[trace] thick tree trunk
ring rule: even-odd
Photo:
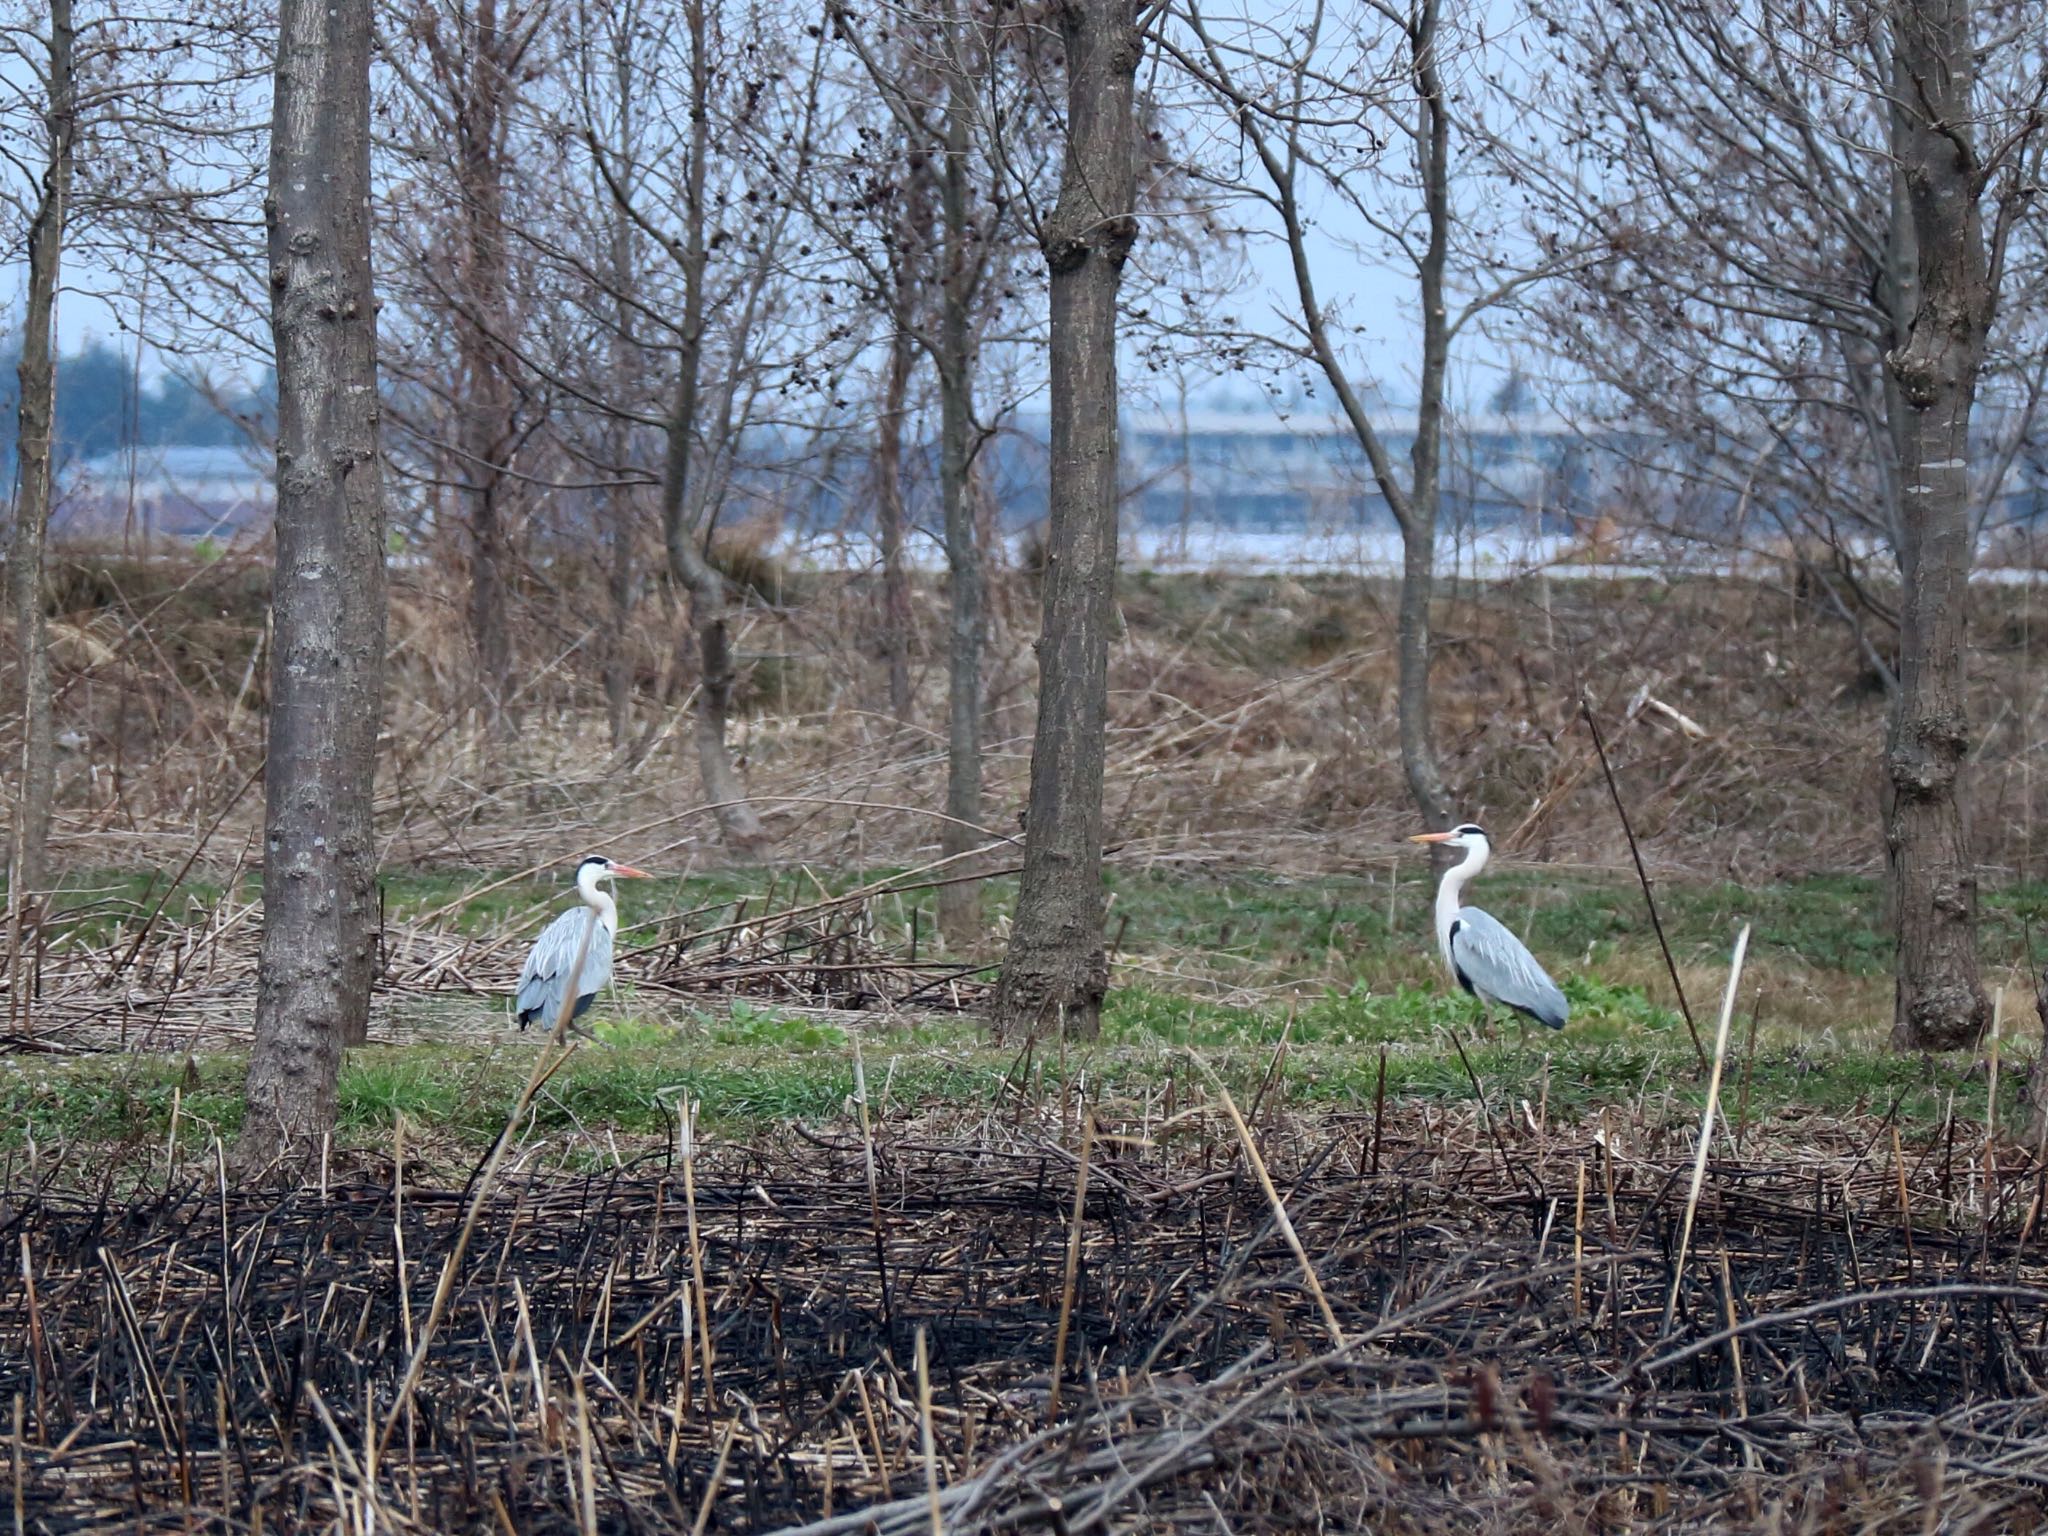
[[[694,738],[704,790],[729,848],[747,856],[757,852],[768,842],[766,829],[747,798],[726,744],[734,677],[730,641],[730,602],[726,580],[697,546],[697,528],[689,504],[702,374],[706,271],[708,266],[704,197],[706,161],[710,153],[709,62],[705,0],[688,0],[685,10],[691,37],[692,134],[685,179],[684,304],[677,388],[669,422],[661,497],[661,516],[670,579],[685,595],[700,668]]]
[[[962,76],[956,21],[954,67],[948,72],[945,152],[941,191],[944,242],[938,360],[941,414],[940,481],[949,582],[947,818],[941,830],[941,854],[956,859],[979,847],[982,793],[981,701],[983,618],[983,569],[970,477],[975,357],[969,307],[979,255],[968,215],[967,182],[972,85]],[[938,921],[946,945],[958,954],[977,943],[985,930],[980,882],[956,880],[939,888]],[[953,877],[971,872],[965,860],[948,867]]]
[[[55,390],[53,328],[73,170],[76,127],[74,63],[75,41],[71,0],[52,0],[48,48],[47,157],[28,239],[28,290],[18,374],[17,494],[8,566],[8,586],[20,660],[23,731],[21,770],[16,793],[10,888],[10,954],[21,954],[20,926],[31,910],[38,911],[49,884],[47,849],[54,791],[54,743],[47,624],[43,609],[46,535],[51,503]]]
[[[1041,680],[1032,761],[1025,861],[1010,942],[991,1023],[998,1038],[1034,1035],[1052,1025],[1082,1038],[1097,1034],[1109,977],[1104,947],[1101,854],[1108,648],[1112,623],[1119,485],[1116,302],[1124,262],[1136,237],[1134,83],[1142,45],[1129,0],[1061,0],[1068,78],[1068,131],[1058,200],[1043,229],[1042,246],[1050,280],[1051,492],[1039,657]]]
[[[904,311],[912,301],[900,291],[911,284],[899,280],[898,314],[892,336],[875,457],[877,516],[882,571],[881,646],[887,671],[889,710],[899,724],[909,725],[912,711],[910,671],[911,603],[905,555],[906,512],[902,481],[902,451],[908,389],[915,358],[915,339]]]
[[[256,1018],[241,1155],[254,1166],[306,1157],[332,1127],[341,1048],[365,1036],[374,967],[376,896],[372,803],[385,642],[385,579],[369,219],[369,8],[281,0],[266,220],[278,389],[277,541],[266,777],[264,916]]]
[[[1901,0],[1892,13],[1894,142],[1917,255],[1918,294],[1904,343],[1888,357],[1898,414],[1891,425],[1902,480],[1900,682],[1886,750],[1888,863],[1898,946],[1893,1043],[1901,1049],[1942,1049],[1971,1045],[1989,1021],[1976,950],[1977,875],[1968,848],[1961,780],[1970,744],[1964,666],[1968,574],[1974,553],[1969,476],[1971,412],[1994,302],[1986,266],[1972,116],[1974,34],[1969,0]]]

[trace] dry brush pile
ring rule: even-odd
[[[261,897],[231,880],[223,894],[206,900],[180,895],[171,880],[145,888],[141,898],[116,892],[84,902],[33,933],[9,1014],[0,1017],[0,1055],[230,1049],[248,1043],[261,923]],[[956,1012],[979,1005],[988,989],[986,965],[919,951],[914,933],[906,954],[880,940],[874,915],[887,904],[914,900],[951,876],[943,869],[908,871],[832,893],[815,880],[771,875],[759,893],[630,922],[621,928],[617,972],[642,1001],[715,1002],[742,998],[761,1005],[871,1012]],[[476,1000],[467,1031],[509,1028],[503,1010],[532,939],[535,920],[518,912],[479,931],[451,931],[446,922],[458,907],[514,880],[480,880],[450,902],[378,925],[372,1037],[381,1044],[424,1038],[447,1042],[464,1031],[430,1007],[451,998]]]
[[[152,1177],[126,1197],[73,1168],[16,1164],[0,1201],[0,1402],[13,1401],[11,1497],[24,1531],[328,1529],[511,1532],[1205,1530],[1926,1532],[2035,1529],[2048,1499],[2048,1411],[2040,1406],[2048,1307],[2039,1164],[1952,1125],[1898,1139],[1887,1124],[1807,1123],[1792,1142],[1713,1162],[1682,1271],[1677,1258],[1690,1160],[1681,1137],[1616,1120],[1589,1137],[1450,1108],[1295,1122],[1269,1108],[1258,1135],[1274,1180],[1270,1196],[1219,1115],[1105,1106],[1092,1146],[1076,1134],[1074,1107],[1018,1103],[974,1123],[857,1123],[493,1189],[434,1336],[423,1332],[468,1191],[415,1184],[402,1160],[285,1193],[240,1186],[211,1169]],[[400,1401],[407,1360],[424,1351],[418,1390]]]

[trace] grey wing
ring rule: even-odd
[[[1450,945],[1452,963],[1461,984],[1484,999],[1517,1010],[1554,1029],[1561,1029],[1569,1018],[1566,998],[1520,939],[1490,914],[1472,907],[1462,908],[1453,924]]]
[[[579,1000],[599,993],[611,976],[613,943],[610,929],[588,908],[576,907],[562,913],[542,932],[529,954],[516,987],[516,1015],[522,1025],[537,1020],[546,1026],[553,1026],[563,1002],[570,971],[587,926],[591,929],[588,950],[577,982]]]

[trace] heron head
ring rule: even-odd
[[[1459,825],[1448,831],[1417,834],[1410,837],[1409,841],[1422,844],[1438,844],[1461,849],[1491,846],[1484,830],[1475,823],[1467,822]]]
[[[578,866],[577,875],[578,883],[592,882],[607,877],[651,878],[647,872],[615,861],[600,855],[592,855],[583,859]]]

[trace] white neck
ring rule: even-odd
[[[1436,924],[1441,954],[1447,967],[1451,966],[1450,944],[1451,926],[1460,911],[1462,890],[1486,865],[1490,857],[1490,845],[1481,839],[1470,846],[1463,861],[1446,872],[1440,884],[1436,900]]]
[[[606,874],[602,865],[587,865],[579,873],[577,885],[582,900],[598,912],[600,921],[610,930],[616,931],[617,909],[613,897],[599,887],[598,882]]]

